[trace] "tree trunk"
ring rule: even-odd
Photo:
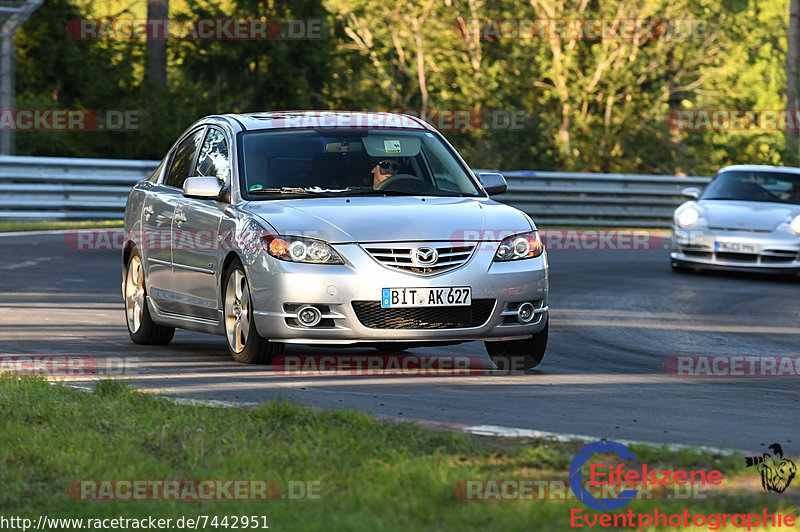
[[[163,34],[148,37],[146,45],[147,66],[146,71],[146,79],[151,83],[161,86],[166,86],[167,81],[166,70],[167,65],[166,44],[166,28],[160,24],[156,27],[160,28]],[[169,0],[147,0],[148,9],[147,16],[148,20],[160,19],[162,20],[168,18],[169,8]]]
[[[786,62],[787,85],[786,90],[786,113],[795,118],[800,108],[800,0],[791,0],[789,17]],[[800,166],[800,133],[797,129],[797,123],[794,124],[794,130],[789,129],[789,124],[796,121],[787,121],[787,128],[784,132],[785,147],[787,155],[786,165],[795,166]]]

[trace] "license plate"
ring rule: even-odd
[[[748,243],[717,241],[715,244],[715,251],[726,252],[739,253],[756,254],[756,248],[754,244]]]
[[[418,288],[383,288],[381,295],[381,308],[413,307],[471,306],[471,287],[463,286],[458,287]]]

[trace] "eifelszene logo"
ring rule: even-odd
[[[797,468],[793,461],[784,457],[782,448],[778,443],[774,443],[768,447],[775,453],[764,453],[760,456],[745,457],[747,467],[755,467],[761,476],[762,486],[765,491],[777,493],[783,493],[790,484],[796,474]]]
[[[655,469],[646,463],[629,469],[624,463],[592,463],[589,468],[590,472],[589,485],[595,487],[606,487],[629,488],[638,486],[643,489],[653,486],[697,486],[718,485],[722,484],[722,473],[718,470]],[[590,508],[604,512],[622,508],[637,496],[638,489],[624,489],[614,497],[597,498],[584,486],[582,468],[597,454],[615,454],[620,461],[637,460],[636,455],[624,445],[618,442],[607,440],[602,440],[585,446],[576,455],[570,466],[570,487],[577,499]]]

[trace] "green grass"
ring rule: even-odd
[[[10,222],[0,222],[0,232],[32,231],[70,229],[87,228],[119,228],[123,227],[123,220],[112,220],[110,221],[32,221]]]
[[[255,408],[227,409],[182,405],[135,391],[115,381],[102,381],[91,394],[33,378],[1,377],[0,390],[0,516],[107,518],[264,515],[271,530],[570,530],[569,508],[589,509],[574,501],[463,501],[454,496],[453,485],[463,479],[566,479],[571,458],[584,444],[478,438],[452,432],[425,429],[411,424],[382,422],[353,411],[316,411],[277,401]],[[274,479],[285,494],[289,481],[319,481],[319,500],[229,501],[210,502],[158,501],[89,502],[74,500],[66,494],[70,482],[82,479]],[[663,466],[717,468],[727,475],[740,476],[755,489],[746,491],[710,489],[707,501],[635,501],[624,508],[639,512],[666,511],[741,512],[780,508],[797,513],[783,497],[762,495],[756,474],[744,470],[739,457],[636,447],[637,454]]]

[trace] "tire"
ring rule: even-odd
[[[124,298],[127,328],[132,341],[137,344],[146,345],[167,345],[174,337],[175,328],[156,324],[152,320],[146,300],[147,292],[145,281],[144,269],[138,252],[134,250],[131,254],[125,271]]]
[[[531,339],[494,342],[483,342],[490,357],[500,370],[531,370],[540,364],[545,354],[548,339],[549,325],[549,317],[542,331],[533,335]]]
[[[238,362],[248,364],[268,364],[284,351],[284,344],[270,342],[259,335],[255,326],[249,284],[243,266],[239,260],[234,260],[225,272],[223,287],[223,315],[226,337],[229,351],[234,359]]]

